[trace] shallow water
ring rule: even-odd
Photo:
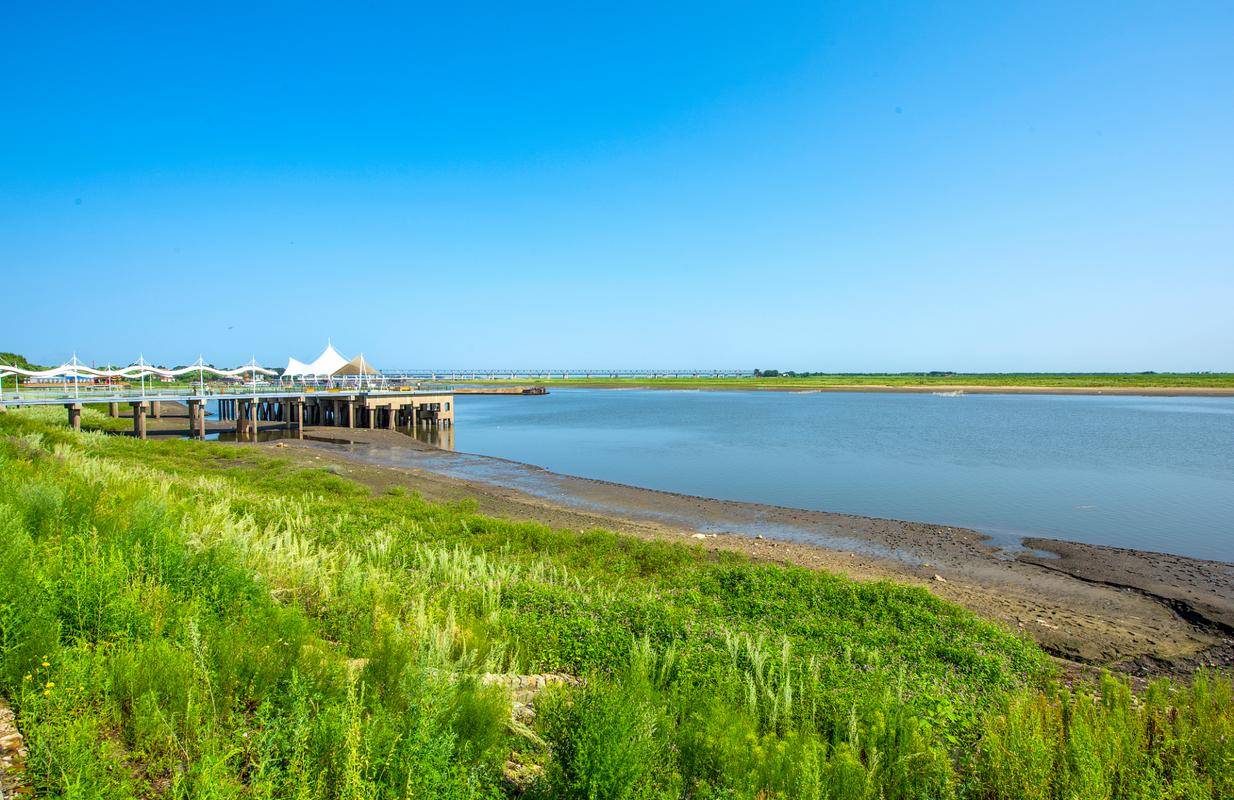
[[[555,390],[547,396],[458,396],[454,449],[535,464],[556,472],[700,496],[969,527],[988,533],[1006,547],[1026,536],[1044,536],[1234,562],[1234,398],[1156,398],[1100,396],[973,395],[943,397],[927,394]]]

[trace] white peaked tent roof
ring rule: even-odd
[[[328,376],[333,374],[348,363],[348,360],[334,349],[332,344],[328,344],[325,350],[313,361],[306,366],[303,374],[315,376]]]
[[[362,356],[349,360],[328,344],[326,348],[315,360],[307,364],[289,357],[287,367],[283,372],[283,377],[327,377],[335,375],[375,375],[379,373]]]

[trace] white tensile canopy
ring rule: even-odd
[[[10,365],[0,364],[0,376],[14,375],[27,378],[42,378],[65,377],[69,379],[102,377],[103,378],[135,378],[145,375],[173,378],[192,373],[209,373],[225,377],[238,377],[250,374],[276,375],[274,371],[261,367],[254,362],[234,369],[221,369],[205,364],[200,357],[196,363],[175,369],[166,369],[148,364],[142,359],[131,365],[116,369],[98,369],[84,365],[74,356],[70,361],[57,367],[45,370],[32,370]]]
[[[306,374],[316,376],[331,376],[348,363],[348,360],[334,349],[332,344],[328,344],[325,350],[312,362],[306,366]]]
[[[328,344],[324,351],[314,360],[310,363],[304,363],[294,358],[289,358],[287,366],[283,373],[284,378],[322,378],[331,376],[348,363],[347,359],[340,354],[333,348],[332,344]]]
[[[289,357],[287,366],[283,373],[284,378],[292,379],[299,378],[303,380],[325,379],[337,376],[379,376],[380,372],[369,363],[362,355],[349,360],[328,344],[325,350],[314,360],[307,364]]]

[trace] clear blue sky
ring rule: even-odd
[[[314,358],[329,336],[348,356],[363,350],[378,366],[710,366],[829,370],[1234,370],[1234,4],[1222,3],[617,3],[584,11],[573,4],[395,4],[361,11],[191,4],[8,4],[0,28],[0,348],[55,362],[75,350],[85,359],[118,361],[143,354],[160,361]]]

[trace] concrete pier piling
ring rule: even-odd
[[[145,401],[136,401],[130,403],[133,414],[133,431],[135,436],[143,440],[147,438],[147,413],[150,405]]]
[[[69,425],[75,431],[81,431],[81,423],[82,403],[68,403],[66,407],[68,414]]]
[[[292,400],[287,404],[288,418],[288,427],[294,430],[298,439],[303,439],[304,411],[305,409],[304,400],[297,398]]]
[[[446,428],[453,423],[452,394],[411,394],[392,392],[368,392],[344,397],[303,397],[291,401],[286,412],[296,423],[295,428],[300,431],[306,424],[346,428],[393,429],[405,425],[414,426],[419,423]]]
[[[205,420],[206,414],[204,401],[200,400],[191,399],[188,401],[189,417],[190,438],[205,439]]]

